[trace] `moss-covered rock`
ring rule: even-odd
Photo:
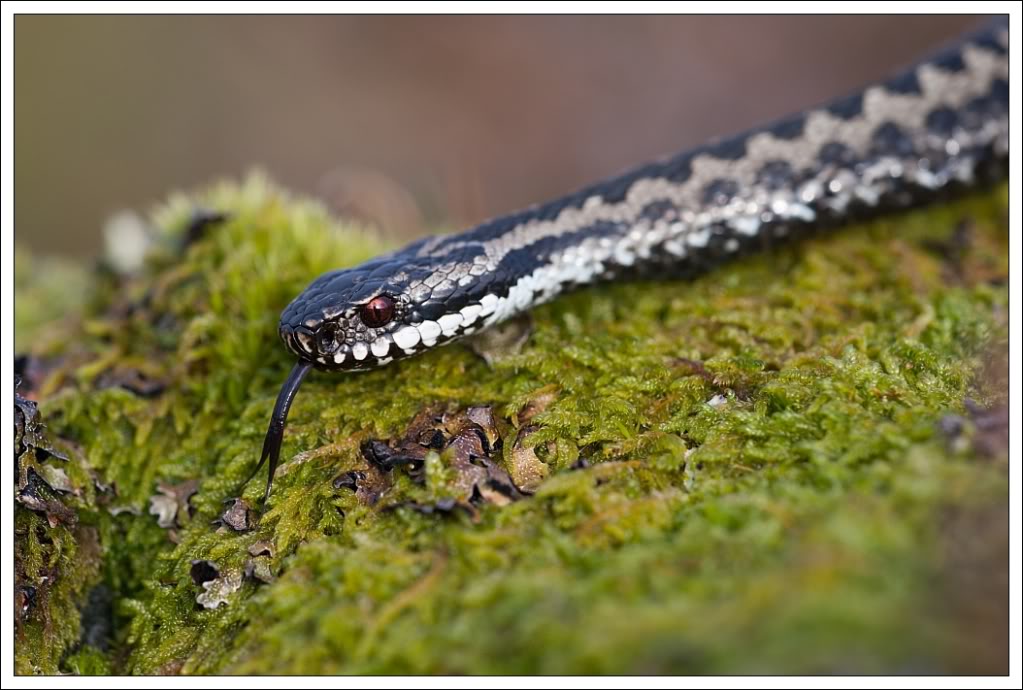
[[[53,276],[34,274],[18,282],[18,342],[31,352],[29,384],[52,433],[68,441],[93,484],[78,496],[102,561],[95,574],[76,570],[74,549],[57,556],[72,595],[35,609],[19,626],[16,654],[22,672],[241,673],[487,673],[1004,672],[1007,467],[1003,424],[1007,327],[1007,190],[883,220],[744,260],[694,281],[621,284],[580,291],[536,310],[526,346],[488,362],[459,344],[367,374],[311,374],[293,407],[274,495],[260,516],[261,479],[233,498],[257,459],[275,394],[292,362],[275,334],[281,308],[320,272],[366,259],[385,249],[373,235],[335,222],[316,204],[291,198],[259,177],[189,197],[176,197],[152,215],[158,238],[144,271],[130,278],[110,271],[93,276],[75,318],[36,319],[40,290],[53,290]],[[449,427],[415,466],[381,470],[366,460],[366,442],[381,438],[394,451],[425,409],[446,425],[472,406],[493,411],[484,463]],[[98,577],[110,599],[111,646],[104,649],[82,638],[76,612]],[[51,530],[44,516],[18,505],[19,553],[38,564],[33,537]],[[230,213],[224,221],[182,238],[197,206]],[[60,543],[84,544],[80,535],[60,533]],[[63,632],[41,639],[42,620]]]
[[[52,439],[34,402],[21,397],[16,391],[14,412],[15,422],[14,462],[16,488],[15,539],[15,620],[19,641],[16,668],[18,673],[54,673],[65,651],[81,639],[82,626],[79,611],[90,591],[98,582],[102,556],[95,524],[94,479],[82,455],[58,440]]]

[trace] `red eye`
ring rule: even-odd
[[[379,295],[360,308],[360,317],[364,324],[371,328],[378,328],[387,324],[393,319],[395,311],[395,303],[393,298],[387,295]]]

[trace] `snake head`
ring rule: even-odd
[[[379,258],[355,267],[329,272],[314,280],[282,313],[279,329],[280,336],[290,351],[321,370],[363,370],[381,366],[473,332],[482,326],[487,304],[495,307],[498,299],[479,294],[480,281],[463,265],[424,258],[418,260],[406,256],[399,260],[391,256]]]

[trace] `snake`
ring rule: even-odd
[[[564,196],[485,222],[462,233],[430,236],[356,266],[331,271],[317,278],[283,310],[278,328],[283,344],[297,359],[276,400],[259,462],[246,484],[270,460],[263,504],[270,496],[288,413],[303,379],[310,370],[349,371],[375,369],[477,333],[576,288],[602,282],[657,276],[688,277],[740,256],[768,249],[780,242],[883,213],[922,205],[1008,178],[1008,18],[1000,17],[891,77],[819,106],[646,164]]]

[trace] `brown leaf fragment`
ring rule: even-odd
[[[488,458],[490,454],[490,448],[484,431],[475,423],[466,421],[458,430],[448,442],[444,451],[446,453],[453,452],[456,459],[470,463],[481,458]]]
[[[452,506],[486,502],[502,505],[524,497],[513,477],[492,455],[502,446],[500,431],[491,406],[471,406],[465,410],[440,413],[436,407],[425,408],[417,414],[399,441],[390,443],[379,440],[368,440],[360,446],[369,468],[349,471],[335,478],[333,488],[355,490],[363,502],[372,505],[391,486],[390,469],[402,466],[415,481],[425,482],[427,455],[439,451],[443,486],[435,490],[448,497],[429,506],[429,511],[445,512],[447,499],[454,502]],[[534,476],[544,472],[547,467],[535,459],[539,466],[531,465],[532,474],[524,474],[528,486],[539,481]]]
[[[434,431],[441,427],[445,415],[442,407],[435,405],[428,405],[419,411],[407,427],[405,434],[401,437],[401,441],[413,441],[427,446]]]
[[[158,494],[150,498],[149,514],[157,516],[158,526],[165,529],[174,527],[178,508],[177,500],[171,495]]]
[[[495,417],[491,406],[476,406],[467,408],[465,416],[469,421],[475,424],[483,431],[488,445],[488,449],[497,449],[500,445],[500,436]]]
[[[244,572],[245,578],[257,580],[266,584],[270,584],[276,579],[270,568],[269,558],[254,558],[248,560],[245,565]]]
[[[441,456],[442,463],[454,471],[454,479],[449,488],[454,490],[456,499],[461,502],[468,502],[473,496],[478,486],[485,484],[488,477],[487,469],[483,461],[489,459],[484,447],[484,438],[483,433],[476,424],[466,421],[465,425],[448,443]]]
[[[389,460],[396,453],[386,442],[374,439],[370,439],[360,444],[360,450],[362,455],[368,462],[385,467],[389,466]]]
[[[254,523],[251,509],[247,501],[241,498],[234,498],[224,502],[230,505],[221,514],[219,518],[215,520],[213,524],[219,526],[226,526],[237,532],[242,532],[247,531],[253,528]]]
[[[15,426],[15,450],[16,458],[20,458],[25,452],[31,449],[35,449],[37,461],[44,462],[49,456],[60,460],[67,461],[69,456],[64,451],[52,443],[47,436],[36,402],[21,397],[16,391],[21,382],[16,376],[15,385],[15,404],[14,408]]]
[[[446,443],[446,436],[444,430],[444,416],[434,405],[421,410],[411,422],[402,437],[396,442],[389,442],[373,439],[363,442],[360,447],[362,454],[372,468],[388,471],[396,467],[402,467],[416,482],[424,482],[424,463],[426,456],[430,451],[443,449]],[[354,475],[348,477],[342,476],[335,479],[335,488],[355,487],[359,478]],[[364,498],[370,499],[374,495],[371,490]]]
[[[159,483],[157,488],[159,493],[150,498],[149,514],[157,516],[159,526],[166,529],[176,526],[183,526],[191,516],[190,498],[198,491],[198,480],[193,479],[176,484]]]
[[[274,557],[276,551],[273,542],[266,540],[261,540],[255,542],[248,547],[248,552],[252,557],[265,556]]]
[[[72,493],[77,493],[71,483],[65,471],[62,469],[49,464],[41,464],[38,469],[40,475],[43,479],[54,491],[65,494]]]
[[[54,491],[36,471],[30,468],[27,473],[27,482],[18,492],[16,500],[28,509],[45,515],[51,528],[60,524],[72,526],[77,523],[77,516],[76,512],[62,503]]]
[[[346,489],[354,491],[358,488],[358,482],[365,477],[365,472],[354,470],[342,474],[335,478],[332,483],[333,488],[337,490],[342,489]]]
[[[385,442],[377,440],[369,440],[360,445],[360,449],[365,459],[374,466],[385,470],[389,470],[395,467],[409,466],[414,468],[421,464],[429,448],[412,441],[404,441],[397,449],[393,448]]]
[[[537,457],[534,448],[524,445],[525,440],[540,428],[536,426],[526,426],[519,431],[510,451],[507,455],[507,462],[508,472],[512,481],[519,491],[528,494],[534,493],[542,482],[549,476],[550,468]]]
[[[485,430],[481,425],[462,415],[460,428],[450,440],[441,456],[442,461],[455,472],[454,488],[459,501],[486,501],[499,505],[504,505],[522,497],[508,473],[491,458],[492,451]]]
[[[238,571],[230,571],[217,578],[206,581],[201,585],[205,591],[196,597],[197,603],[208,609],[216,609],[222,604],[228,604],[231,596],[241,587],[243,580],[243,573]]]
[[[380,498],[393,485],[393,479],[390,472],[382,469],[371,462],[363,469],[350,471],[338,476],[333,483],[334,489],[346,489],[354,491],[361,504],[369,506],[375,505]]]
[[[495,461],[487,459],[485,465],[487,472],[487,480],[485,484],[479,487],[481,495],[487,500],[498,505],[505,505],[510,502],[523,498],[523,494],[518,489],[507,471]]]

